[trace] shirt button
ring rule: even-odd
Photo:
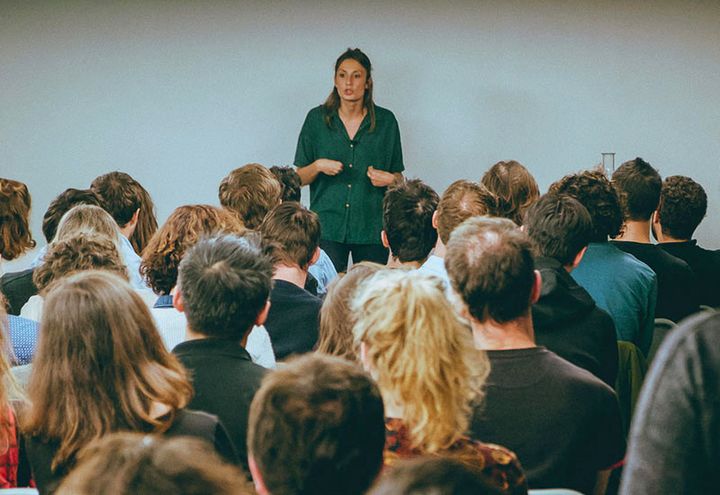
[[[354,144],[351,143],[350,146],[352,149],[354,146]]]
[[[348,184],[348,188],[351,188],[352,186],[352,184]]]
[[[346,203],[345,206],[347,208],[349,208],[350,204],[349,206],[349,203]]]
[[[349,164],[349,168],[352,168],[354,166],[351,164]]]

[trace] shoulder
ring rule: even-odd
[[[306,124],[311,124],[323,122],[326,112],[324,105],[319,105],[309,110],[306,116],[305,121]]]
[[[614,392],[609,386],[590,372],[562,358],[551,351],[547,351],[543,365],[548,372],[555,375],[552,381],[556,384],[563,384],[566,389],[575,393],[590,396],[595,395],[602,398],[614,398]]]
[[[187,409],[178,410],[172,424],[167,431],[167,435],[185,436],[183,435],[195,436],[207,439],[213,441],[216,433],[215,431],[219,424],[219,420],[217,416],[204,412]]]
[[[375,114],[377,122],[382,122],[397,125],[397,120],[393,112],[381,106],[375,105]]]

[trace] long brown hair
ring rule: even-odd
[[[129,239],[134,249],[138,255],[142,255],[143,251],[158,228],[158,224],[155,211],[155,206],[149,193],[139,182],[135,181],[132,186],[136,193],[140,199],[140,208],[136,227]]]
[[[107,272],[87,271],[58,281],[47,295],[40,327],[40,336],[28,390],[30,406],[22,422],[23,432],[47,441],[57,441],[59,447],[52,461],[51,469],[72,461],[78,450],[93,440],[113,431],[122,430],[164,432],[170,427],[177,411],[188,404],[192,391],[186,372],[177,359],[166,350],[149,311],[142,299],[125,280]],[[165,406],[169,413],[158,416],[157,406]]]
[[[363,107],[367,110],[370,121],[369,131],[374,132],[376,123],[375,110],[375,105],[373,99],[373,84],[371,74],[372,68],[371,63],[367,55],[358,48],[353,49],[349,48],[337,58],[335,65],[334,74],[337,74],[339,68],[343,61],[350,59],[354,60],[360,64],[366,71],[368,87],[365,90],[363,101]],[[333,115],[337,112],[340,106],[340,97],[338,93],[337,88],[333,86],[333,89],[323,105],[325,111],[324,120],[327,126],[330,128]]]
[[[0,178],[0,257],[9,260],[17,258],[28,249],[36,246],[29,227],[29,215],[31,207],[31,198],[27,186],[23,183],[8,179]]]

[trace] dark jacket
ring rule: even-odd
[[[8,314],[19,316],[23,305],[28,301],[30,297],[37,294],[38,290],[33,281],[34,267],[20,272],[5,273],[0,279],[0,290],[4,295],[8,304]]]
[[[613,388],[615,383],[618,367],[617,338],[612,318],[596,305],[590,294],[575,281],[556,259],[540,257],[536,261],[536,268],[541,272],[542,284],[540,299],[532,308],[532,314],[536,343],[547,348],[572,363],[589,371]]]

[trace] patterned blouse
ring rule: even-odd
[[[486,476],[506,494],[517,495],[524,495],[528,493],[527,481],[516,455],[502,446],[487,444],[463,436],[446,450],[435,455],[447,456],[475,466],[479,467]],[[385,422],[386,432],[386,439],[384,453],[384,464],[386,469],[391,467],[396,461],[424,455],[422,451],[411,447],[409,431],[401,419],[393,418],[386,418]]]

